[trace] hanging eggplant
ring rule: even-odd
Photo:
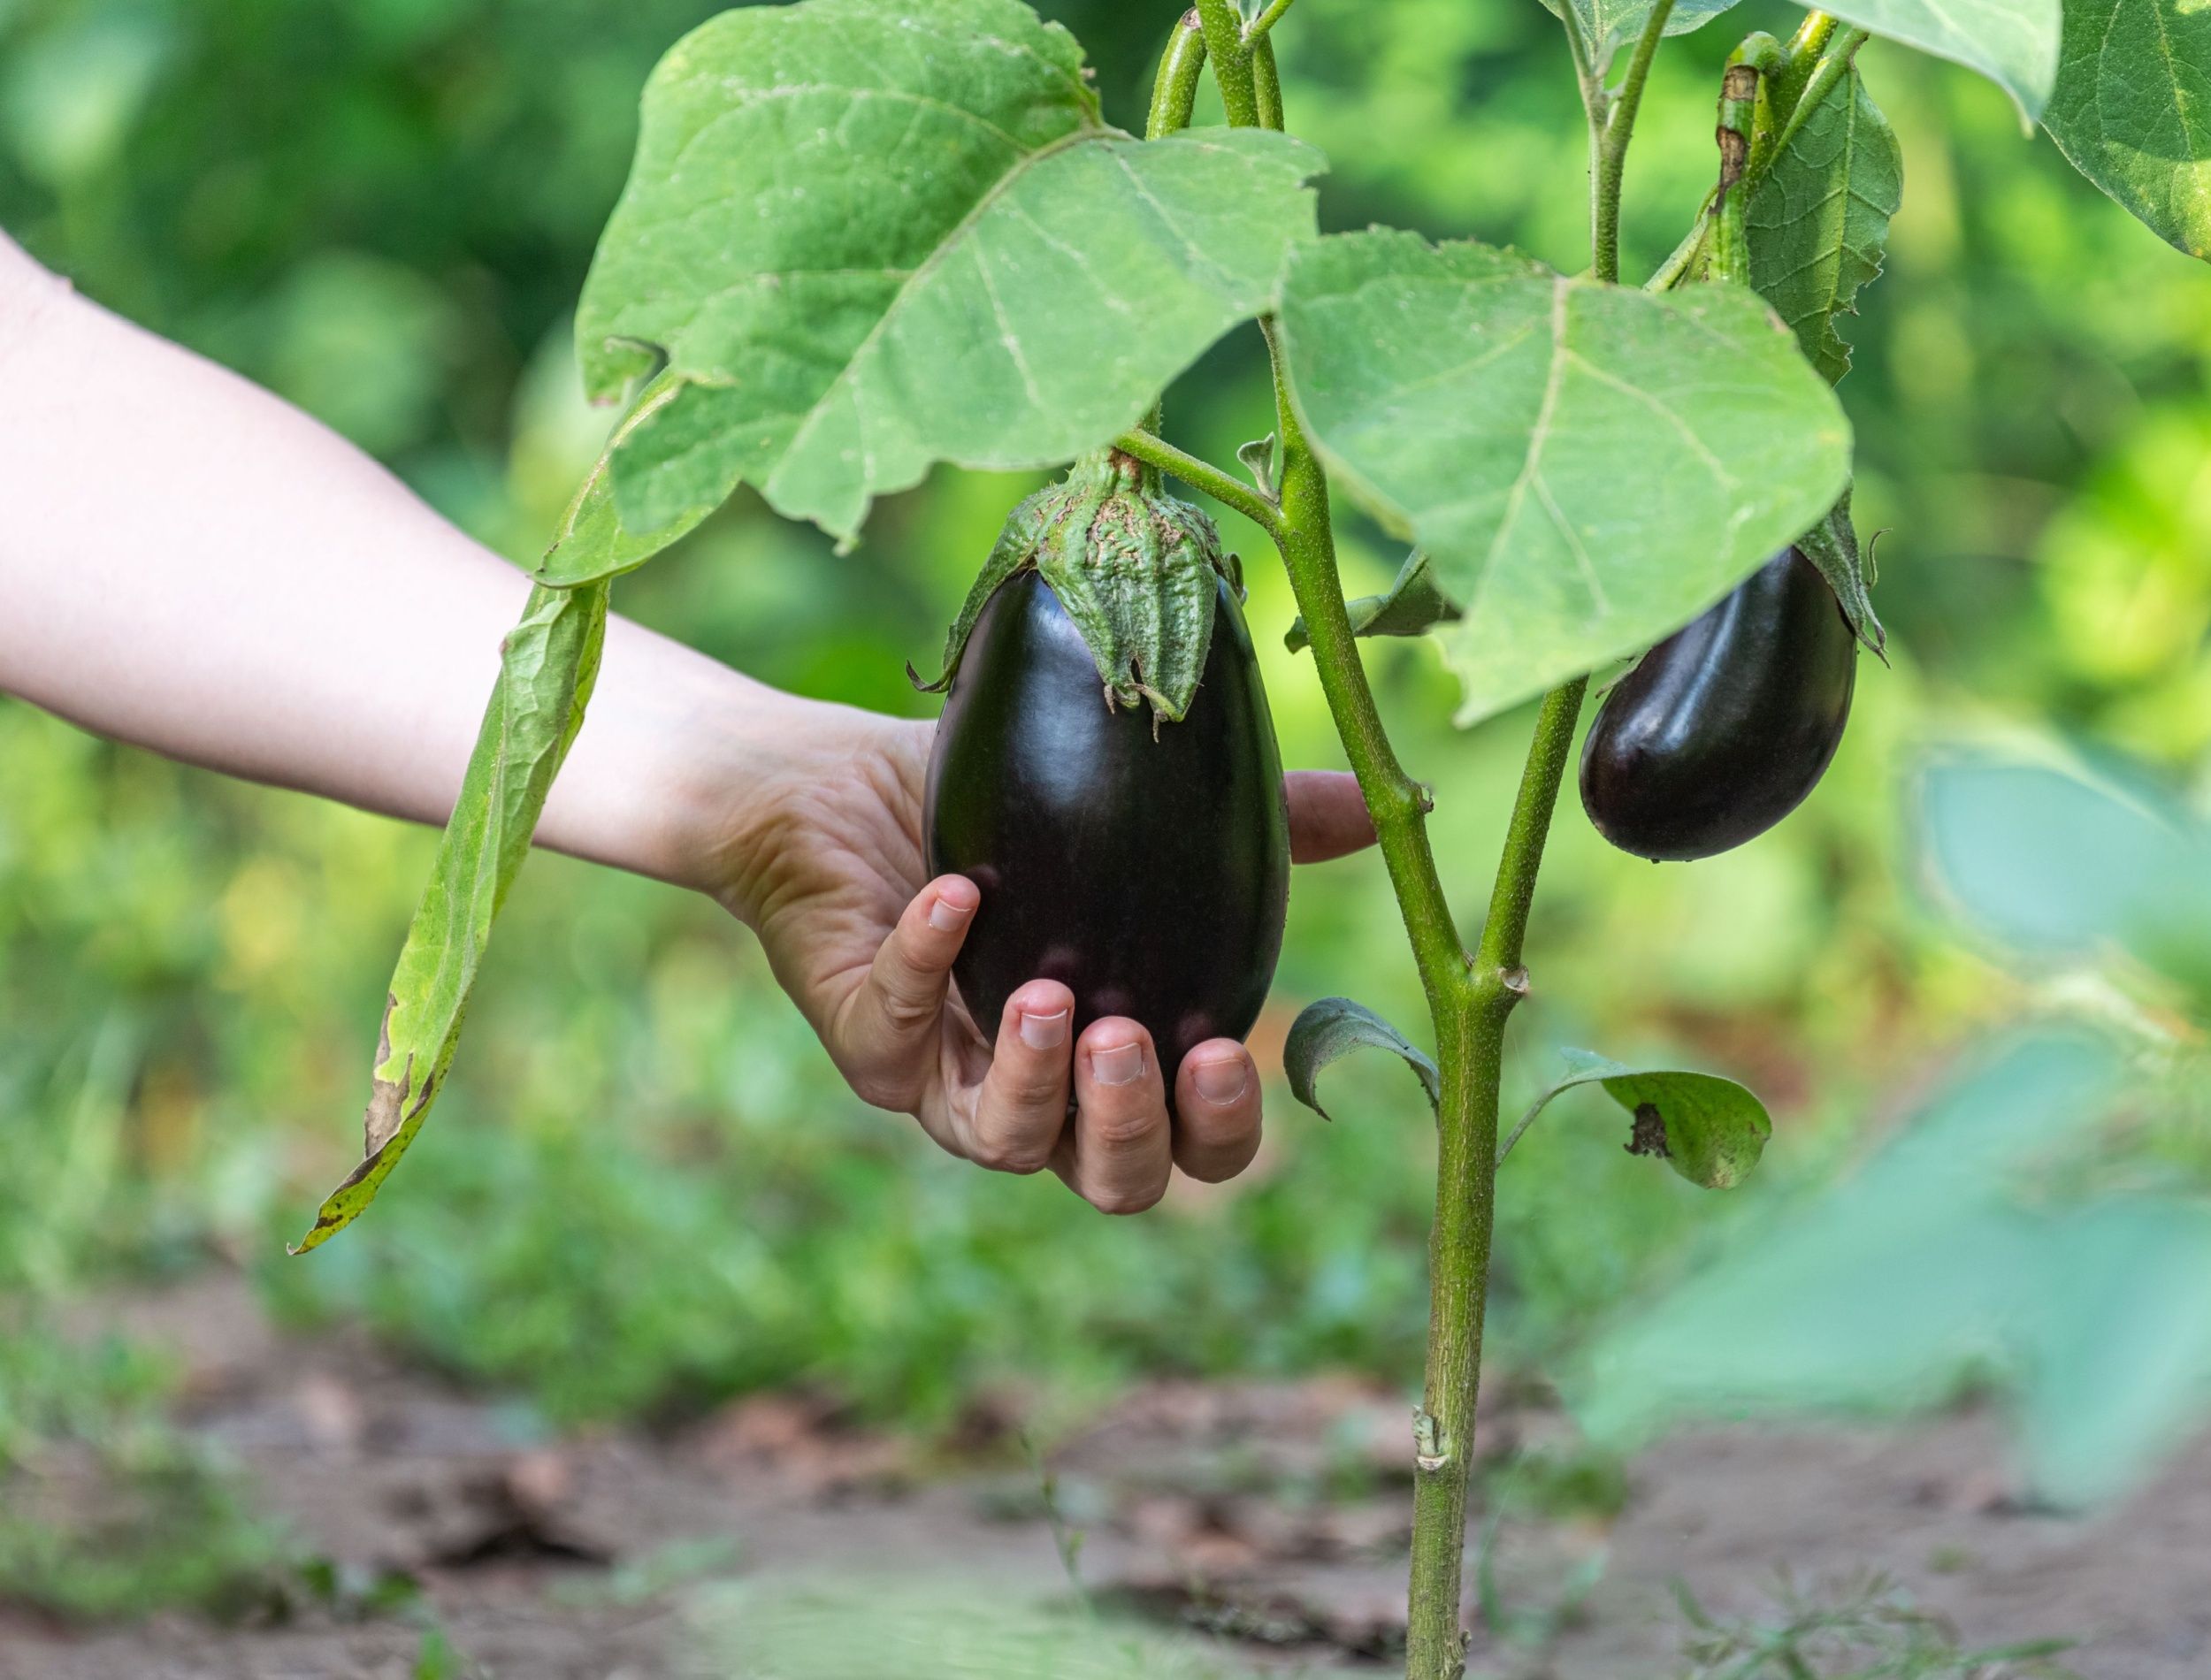
[[[1854,688],[1858,640],[1823,575],[1794,545],[1778,554],[1721,602],[1655,648],[1610,692],[1585,740],[1579,773],[1583,806],[1598,832],[1620,849],[1655,860],[1698,860],[1740,845],[1779,822],[1809,795],[1832,760],[1844,732]]]

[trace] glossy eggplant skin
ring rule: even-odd
[[[1182,721],[1157,724],[1145,706],[1109,708],[1094,657],[1048,584],[1024,570],[999,587],[975,623],[950,690],[929,767],[925,814],[930,870],[965,874],[981,888],[982,901],[953,971],[960,996],[986,1037],[995,1038],[1008,995],[1034,977],[1062,981],[1076,996],[1076,1032],[1105,1015],[1131,1016],[1151,1032],[1168,1091],[1187,1050],[1215,1035],[1242,1039],[1254,1023],[1270,985],[1282,939],[1289,881],[1288,826],[1278,747],[1251,640],[1232,591],[1219,582],[1213,635],[1197,695]]]
[[[1794,546],[1780,552],[1729,596],[1656,648],[1610,693],[1586,737],[1579,771],[1583,806],[1595,829],[1616,847],[1653,860],[1702,859],[1741,844],[1780,821],[1809,794],[1837,751],[1848,718],[1855,676],[1856,639],[1830,587],[1811,561]]]

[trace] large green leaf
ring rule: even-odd
[[[2192,0],[2068,0],[2058,79],[2043,122],[2067,156],[2085,176],[2172,244],[2194,257],[2211,257],[2211,9]]]
[[[1706,1188],[1733,1188],[1747,1178],[1760,1158],[1771,1131],[1771,1120],[1760,1099],[1740,1082],[1715,1074],[1657,1066],[1631,1066],[1584,1050],[1566,1048],[1560,1051],[1568,1069],[1565,1076],[1536,1096],[1506,1145],[1507,1149],[1555,1098],[1577,1087],[1596,1083],[1635,1120],[1627,1146],[1632,1153],[1661,1155],[1684,1179]]]
[[[1014,0],[810,0],[727,11],[678,42],[650,79],[631,179],[602,238],[578,312],[578,347],[588,387],[603,401],[665,361],[679,388],[622,440],[611,457],[615,503],[624,527],[652,532],[748,481],[779,511],[850,538],[875,495],[917,483],[935,460],[987,469],[1025,469],[1067,461],[1135,424],[1162,387],[1230,326],[1271,303],[1286,247],[1312,231],[1314,152],[1277,134],[1213,129],[1145,143],[1104,125],[1073,39]]]
[[[1955,62],[1988,77],[2009,94],[2026,121],[2040,117],[2057,77],[2062,23],[2060,0],[1840,0],[1816,8],[1883,37]]]
[[[1827,513],[1848,478],[1849,429],[1836,400],[1765,305],[1748,289],[1706,284],[1664,295],[1565,279],[1517,255],[1469,243],[1431,247],[1413,234],[1379,231],[1317,241],[1292,253],[1280,315],[1294,398],[1314,444],[1347,490],[1393,531],[1427,550],[1443,592],[1464,607],[1464,618],[1434,631],[1465,685],[1460,722],[1470,722],[1611,660],[1636,653],[1691,619]]]
[[[523,860],[556,771],[576,734],[597,674],[608,614],[606,584],[571,589],[533,588],[520,621],[502,645],[501,668],[425,894],[409,929],[390,987],[372,1072],[372,1094],[364,1116],[363,1159],[324,1203],[295,1253],[317,1248],[365,1209],[417,1133],[443,1084],[493,921]]]
[[[1746,226],[1750,255],[1750,282],[1795,332],[1807,357],[1832,382],[1840,380],[1850,367],[1850,347],[1836,332],[1834,317],[1855,312],[1855,294],[1881,272],[1889,223],[1901,203],[1902,157],[1896,138],[1855,68],[1809,115],[1773,163],[1746,210]]]

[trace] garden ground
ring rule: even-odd
[[[737,1675],[1013,1674],[1234,1674],[1243,1664],[1318,1675],[1381,1672],[1402,1623],[1406,1411],[1396,1397],[1358,1379],[1143,1386],[1048,1451],[1049,1497],[1004,1407],[976,1403],[946,1444],[925,1450],[849,1425],[816,1396],[758,1395],[659,1434],[634,1428],[533,1439],[514,1409],[465,1395],[394,1361],[353,1333],[288,1340],[270,1327],[243,1280],[220,1274],[107,1303],[91,1319],[174,1349],[186,1366],[182,1422],[232,1457],[315,1568],[281,1598],[227,1627],[170,1615],[135,1626],[79,1627],[0,1610],[0,1676],[9,1680],[432,1680],[481,1675],[555,1680]],[[1522,1465],[1486,1483],[1508,1510],[1493,1543],[1493,1626],[1475,1637],[1475,1674],[1634,1680],[1675,1672],[1686,1625],[1676,1580],[1713,1615],[1775,1619],[1783,1571],[1810,1598],[1831,1601],[1873,1571],[1954,1623],[1969,1646],[2066,1634],[2082,1641],[2064,1660],[2089,1680],[2184,1680],[2211,1666],[2211,1608],[2200,1578],[2211,1546],[2211,1442],[2201,1443],[2126,1505],[2085,1520],[2023,1508],[2010,1497],[1995,1418],[1968,1413],[1905,1432],[1728,1427],[1675,1439],[1618,1473],[1573,1450],[1563,1424],[1540,1401],[1505,1393],[1484,1417],[1487,1446]],[[1096,1605],[1182,1630],[1183,1650],[1147,1646],[1128,1669],[1051,1664],[1040,1644],[990,1646],[991,1624],[1119,1651],[1121,1634],[1084,1633],[1071,1615],[1027,1623],[1015,1606],[1070,1600],[1057,1534]],[[66,1463],[44,1467],[47,1494],[71,1499]]]

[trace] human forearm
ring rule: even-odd
[[[525,577],[447,523],[362,452],[266,393],[74,297],[0,237],[0,459],[9,462],[10,511],[0,529],[0,686],[96,730],[186,760],[419,821],[443,821],[461,778],[505,634],[528,591]],[[612,624],[598,697],[548,807],[540,838],[559,849],[689,885],[712,886],[723,839],[715,783],[742,763],[752,741],[771,739],[793,702],[639,626]]]

